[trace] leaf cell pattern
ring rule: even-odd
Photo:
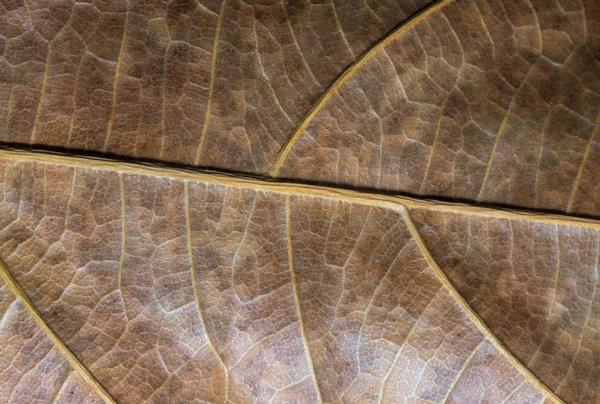
[[[482,396],[538,401],[545,395],[523,374],[514,368],[465,311],[438,276],[412,234],[402,210],[296,194],[259,191],[253,189],[36,163],[12,162],[2,166],[2,254],[10,271],[47,323],[117,401],[289,402],[291,396],[304,402],[393,402],[413,396],[435,400],[459,398],[468,373],[489,374],[494,382],[479,382],[474,389]],[[10,319],[16,301],[3,314]]]
[[[596,0],[323,0],[177,0],[153,1],[3,0],[0,9],[0,401],[11,403],[409,403],[594,403],[600,401],[600,306],[598,295],[600,256],[600,2]]]

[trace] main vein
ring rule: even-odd
[[[31,163],[54,164],[96,170],[105,170],[119,173],[152,176],[209,184],[294,195],[306,195],[319,198],[330,199],[390,209],[402,207],[409,209],[424,209],[448,213],[510,219],[565,226],[573,226],[600,230],[600,220],[575,216],[514,209],[490,207],[474,204],[452,202],[418,197],[413,197],[366,191],[361,191],[297,182],[288,182],[276,179],[239,174],[235,174],[192,168],[186,168],[165,164],[125,161],[88,156],[82,156],[46,151],[39,151],[9,147],[0,145],[0,160],[17,161]]]
[[[216,30],[213,45],[209,89],[205,114],[202,131],[196,153],[195,160],[195,164],[199,164],[201,155],[204,145],[206,139],[206,135],[208,131],[209,122],[211,114],[211,109],[213,101],[213,94],[215,77],[216,73],[217,55],[220,35],[224,12],[225,12],[225,8],[226,0],[222,0],[220,9],[217,21]]]

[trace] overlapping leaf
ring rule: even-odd
[[[383,47],[376,50],[352,76],[340,84],[310,121],[296,132],[280,155],[272,171],[280,176],[450,198],[598,215],[600,193],[597,179],[600,175],[598,134],[600,119],[600,47],[598,43],[600,6],[596,0],[564,5],[554,1],[534,0],[529,1],[453,1],[401,30]]]

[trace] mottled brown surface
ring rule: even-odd
[[[280,176],[432,196],[598,215],[600,207],[598,180],[600,173],[599,152],[600,90],[599,1],[593,0],[580,2],[475,0],[452,2],[397,35],[393,41],[376,53],[337,90],[296,140],[280,171]]]
[[[0,402],[17,403],[244,403],[597,403],[600,399],[599,221],[541,214],[547,210],[596,217],[600,216],[600,6],[599,0],[279,1],[197,0],[142,1],[0,0]],[[331,185],[336,188],[283,184],[137,164],[141,160],[207,167]],[[112,162],[24,152],[26,145],[112,157]],[[387,197],[384,191],[465,201],[469,206]],[[476,208],[484,202],[539,210],[531,215]],[[353,193],[340,188],[366,188],[375,193]]]
[[[3,402],[20,403],[24,402],[33,403],[53,402],[62,403],[103,403],[77,373],[73,372],[69,365],[42,331],[38,329],[31,318],[4,283],[0,279],[0,314],[2,318],[0,325],[0,396]]]
[[[547,385],[562,396],[576,402],[596,402],[600,400],[600,297],[597,297],[600,242],[598,230],[511,220],[432,212],[425,210],[412,210],[411,214],[426,245],[452,282],[498,337],[503,340],[515,355],[524,363]]]
[[[176,0],[155,3],[130,0],[95,2],[20,0],[0,4],[0,121],[1,141],[172,162],[415,194],[598,215],[600,204],[598,196],[600,99],[600,5],[597,0],[567,1],[550,0],[514,1],[486,0],[341,1],[210,1]],[[443,7],[393,32],[410,16],[434,3]],[[362,66],[336,82],[342,72],[359,59]],[[392,40],[383,48],[372,48],[381,37]],[[316,115],[306,115],[316,105]]]
[[[497,352],[441,283],[397,210],[320,198],[176,180],[44,164],[6,162],[2,164],[0,255],[45,321],[117,401],[124,402],[293,402],[397,402],[413,398],[434,401],[464,397],[463,384],[471,385],[472,366],[488,376],[473,389],[477,394],[538,401],[544,396]],[[8,346],[15,351],[9,360],[16,361],[24,354],[34,366],[39,359],[12,340]],[[9,323],[19,304],[6,301],[5,318]],[[9,390],[18,384],[9,380]]]
[[[409,16],[428,4],[429,0],[392,1],[382,0],[355,3],[347,0],[317,1],[256,1],[182,0],[160,1],[119,0],[82,2],[73,0],[5,0],[0,3],[0,122],[1,141],[39,144],[253,172],[265,171],[273,162],[284,141],[317,98],[347,66],[373,43]]]

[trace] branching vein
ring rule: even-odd
[[[350,66],[322,93],[320,97],[300,122],[280,150],[272,166],[268,171],[269,175],[277,177],[289,153],[304,131],[323,107],[328,102],[341,86],[375,54],[386,46],[402,33],[406,31],[431,14],[452,1],[450,0],[437,0],[417,14],[406,20],[388,35],[372,46]]]
[[[548,398],[557,403],[564,403],[561,399],[532,373],[498,338],[488,327],[475,311],[471,307],[450,281],[437,264],[425,246],[417,230],[405,208],[402,208],[400,211],[415,241],[421,250],[425,258],[441,283],[450,293],[459,306],[461,307],[470,320],[479,330],[494,346],[517,371]]]

